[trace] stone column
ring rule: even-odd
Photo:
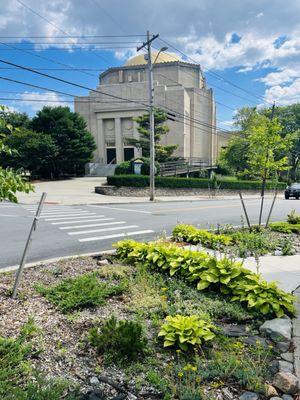
[[[137,129],[138,125],[136,121],[133,121],[133,138],[138,139],[139,139],[139,133]],[[142,156],[142,149],[137,149],[135,146],[134,149],[134,158],[137,158]]]
[[[119,163],[123,161],[124,159],[124,148],[122,135],[121,126],[121,118],[115,118],[115,133],[116,149],[116,153],[117,163]]]
[[[99,117],[97,117],[97,151],[98,159],[97,161],[102,164],[105,164],[106,162],[106,149],[104,133],[103,124],[103,119]]]

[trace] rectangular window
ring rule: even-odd
[[[106,151],[107,160],[107,164],[116,164],[116,148],[107,148]]]
[[[132,147],[124,147],[124,161],[128,161],[134,158],[134,148]]]

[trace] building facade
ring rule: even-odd
[[[82,115],[86,121],[88,128],[95,138],[97,149],[94,155],[94,162],[101,164],[119,163],[142,155],[142,150],[126,144],[126,138],[139,138],[136,122],[132,119],[147,112],[149,83],[147,66],[143,55],[138,55],[128,60],[125,66],[110,68],[101,74],[97,92],[91,91],[89,96],[75,97],[75,111]],[[174,154],[178,156],[204,158],[213,163],[217,155],[216,115],[215,104],[212,90],[206,88],[205,78],[199,65],[183,62],[174,54],[160,53],[157,57],[157,53],[153,52],[154,100],[154,105],[176,115],[176,121],[167,121],[170,130],[163,139],[162,144],[175,144],[179,146]],[[131,100],[127,101],[118,99],[118,97]],[[107,94],[117,97],[108,97]]]

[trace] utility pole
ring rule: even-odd
[[[153,35],[150,39],[150,33],[151,32],[147,31],[147,41],[143,43],[140,47],[137,48],[137,52],[144,48],[148,49],[147,50],[147,57],[149,89],[149,114],[150,136],[150,201],[154,201],[155,197],[155,146],[154,123],[154,97],[153,74],[151,53],[151,45],[154,40],[159,37],[159,34]]]
[[[266,165],[262,182],[261,195],[261,204],[259,218],[259,226],[261,226],[263,209],[264,205],[264,200],[266,184],[267,176],[267,167]],[[275,101],[272,106],[272,108],[270,120],[272,121],[275,111]],[[267,149],[266,162],[267,164],[269,157],[269,149]],[[273,209],[273,205],[274,205],[273,203],[272,207]],[[269,220],[269,217],[268,218]]]

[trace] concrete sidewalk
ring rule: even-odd
[[[100,186],[106,183],[106,177],[83,177],[65,180],[38,182],[34,184],[35,192],[27,194],[21,193],[18,194],[19,202],[25,204],[33,204],[39,201],[43,192],[47,192],[47,197],[46,202],[67,205],[101,204],[112,204],[141,203],[149,201],[149,197],[111,196],[98,194],[94,192],[95,186]],[[189,201],[215,199],[238,199],[238,194],[231,194],[229,195],[219,195],[215,197],[211,197],[208,195],[171,196],[156,196],[156,202]],[[253,198],[258,198],[259,194],[244,194],[244,197],[248,199]],[[270,198],[270,195],[265,196]]]

